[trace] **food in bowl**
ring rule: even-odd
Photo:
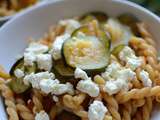
[[[0,17],[9,16],[10,16],[21,10],[34,4],[38,2],[38,0],[1,0],[0,3]]]
[[[1,67],[0,74],[0,89],[5,101],[6,108],[9,118],[29,120],[81,120],[119,120],[123,119],[144,120],[149,120],[154,103],[160,101],[159,71],[159,63],[154,41],[151,34],[146,28],[145,24],[130,14],[123,14],[115,18],[109,17],[104,13],[100,12],[92,12],[76,18],[61,20],[55,26],[51,27],[48,33],[39,40],[30,42],[28,46],[24,51],[22,57],[18,59],[12,67],[8,75]]]

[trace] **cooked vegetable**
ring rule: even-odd
[[[111,54],[116,55],[114,56],[118,56],[119,52],[126,46],[123,44],[121,44],[113,48],[113,51],[112,49]]]
[[[10,71],[10,75],[13,76],[14,76],[14,72],[16,69],[20,69],[24,71],[24,60],[23,59],[25,58],[20,58],[20,59],[16,61],[14,65],[12,67]]]
[[[127,13],[123,14],[120,14],[122,15],[118,16],[119,21],[123,24],[130,26],[132,30],[135,35],[139,35],[136,23],[140,22],[140,20],[138,18],[131,14]]]
[[[84,25],[86,26],[83,26],[77,29],[72,33],[71,37],[76,37],[81,33],[88,35],[91,35],[91,31],[89,27],[90,26]]]
[[[13,76],[14,76],[14,72],[16,69],[20,69],[26,73],[27,74],[29,74],[36,71],[37,69],[36,64],[35,64],[32,66],[24,66],[24,58],[22,58],[18,60],[17,61],[12,67],[10,71],[10,75]]]
[[[30,88],[30,86],[25,85],[23,82],[23,78],[20,78],[12,77],[12,79],[8,84],[11,89],[16,93],[19,94],[24,92]]]
[[[61,59],[62,60],[54,61],[54,65],[53,66],[55,71],[62,77],[66,78],[70,78],[74,77],[74,69],[65,64],[65,62]]]
[[[105,32],[99,29],[97,32],[98,32],[98,36],[97,36],[106,47],[106,48],[110,49],[111,41],[111,40],[108,34]],[[86,35],[91,35],[91,31],[89,27],[90,26],[85,25],[87,26],[83,26],[77,29],[73,32],[71,36],[74,37],[76,37],[80,35],[80,33],[84,33]]]
[[[109,33],[110,33],[112,42],[112,48],[114,48],[116,46],[120,44],[123,44],[128,45],[128,43],[130,39],[133,35],[133,34],[129,27],[120,23],[118,20],[114,18],[109,18],[111,19],[108,19],[107,23],[108,27],[106,28]]]
[[[96,19],[101,23],[106,22],[108,18],[108,17],[105,13],[97,11],[98,12],[91,12],[84,15],[80,18],[81,22],[83,23],[87,23],[95,19]]]
[[[36,71],[36,65],[30,66],[24,66],[24,59],[22,58],[18,60],[12,67],[10,71],[10,76],[11,74],[12,79],[9,83],[9,85],[14,92],[18,94],[21,93],[25,92],[26,90],[30,88],[30,86],[24,84],[23,82],[23,78],[18,78],[14,75],[14,71],[17,69],[22,69],[20,70],[24,71],[25,74],[28,74]]]
[[[105,47],[108,46],[108,40],[106,40],[105,44],[100,40],[96,37],[92,36],[78,36],[76,37],[72,37],[64,42],[63,49],[63,53],[66,63],[70,66],[74,68],[78,67],[84,70],[97,70],[105,68],[107,66],[109,57],[109,48]]]

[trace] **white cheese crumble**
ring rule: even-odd
[[[45,111],[41,111],[38,113],[36,113],[35,120],[50,120],[49,116]]]
[[[92,97],[97,97],[98,96],[100,91],[98,85],[91,80],[91,78],[87,78],[89,79],[79,81],[76,88],[82,92],[86,93]]]
[[[25,74],[23,73],[25,72],[20,69],[16,69],[14,72],[14,75],[18,78],[22,78]]]
[[[40,88],[43,92],[47,94],[50,93],[54,94],[55,95],[61,95],[65,93],[74,94],[74,92],[73,85],[69,83],[64,84],[60,84],[59,80],[55,79],[56,80],[47,79],[45,80],[40,81]]]
[[[40,54],[38,55],[37,56],[37,61],[36,59],[38,66],[38,68],[43,70],[50,71],[52,67],[52,58],[50,54]]]
[[[60,81],[56,79],[54,80],[55,77],[53,73],[49,73],[48,71],[46,72],[41,72],[36,74],[32,73],[30,75],[26,75],[23,81],[24,81],[24,83],[28,85],[30,83],[34,89],[35,88],[40,89],[41,91],[47,94],[51,93],[56,95],[60,95],[65,93],[74,94],[74,92],[73,85],[69,83],[64,84],[60,84]]]
[[[115,94],[120,91],[121,88],[117,85],[117,81],[114,80],[110,81],[112,80],[108,81],[107,81],[103,89],[104,89],[104,91],[108,93],[110,95]]]
[[[79,68],[76,68],[74,74],[75,78],[80,78],[86,80],[84,79],[88,79],[88,76],[86,72]]]
[[[77,20],[71,19],[65,19],[67,20],[62,20],[58,23],[61,25],[66,26],[65,33],[69,33],[70,34],[76,29],[80,27],[81,25]]]
[[[107,66],[109,67],[107,67],[105,72],[101,74],[104,79],[106,80],[110,80],[113,78],[111,77],[116,77],[118,71],[121,70],[121,67],[119,63],[115,62],[114,62],[109,65]]]
[[[23,80],[24,84],[29,85],[27,84],[31,83],[32,87],[35,88],[39,89],[40,88],[39,84],[41,80],[48,79],[54,79],[55,77],[56,76],[52,73],[49,73],[48,71],[46,72],[41,72],[36,74],[32,73],[28,75],[25,76]]]
[[[133,71],[134,70],[139,67],[142,63],[142,59],[141,59],[135,55],[134,51],[129,47],[127,46],[123,48],[121,52],[120,50],[119,56],[120,60],[124,61],[125,63],[126,61],[126,66],[130,67]]]
[[[59,100],[59,98],[57,96],[53,95],[53,97],[52,97],[55,102],[58,102]]]
[[[145,87],[152,87],[152,82],[150,78],[149,77],[149,73],[143,70],[140,72],[140,76],[139,76],[142,82]]]
[[[110,95],[114,94],[120,91],[121,89],[128,90],[128,83],[132,80],[133,80],[136,75],[135,72],[134,72],[129,68],[126,69],[126,68],[121,67],[118,63],[114,62],[112,63],[107,67],[105,72],[101,74],[103,75],[102,76],[106,81],[105,85],[103,89],[106,92]]]
[[[88,115],[89,120],[103,120],[105,116],[105,114],[106,114],[108,110],[107,109],[101,101],[96,100],[89,106]]]
[[[61,36],[56,37],[56,39],[53,43],[52,48],[50,52],[51,55],[52,53],[53,58],[56,60],[60,59],[62,56],[61,57],[61,52],[62,46],[65,40],[67,40],[70,36],[70,34],[66,34],[68,33],[65,34]]]
[[[74,93],[73,85],[71,83],[68,83],[64,84],[54,84],[52,87],[52,94],[57,95],[63,95],[61,94],[67,93],[73,95]]]
[[[45,79],[41,80],[39,84],[41,91],[42,91],[47,94],[51,93],[53,91],[53,87],[55,84],[59,84],[59,81],[58,80],[48,79]]]
[[[30,43],[28,48],[25,49],[25,52],[31,52],[35,54],[40,54],[48,51],[48,46],[35,42],[31,42],[33,43]]]
[[[25,49],[24,56],[24,65],[29,66],[33,66],[33,62],[37,61],[36,60],[36,55],[41,54],[48,51],[48,46],[43,45],[39,43],[31,42],[33,43],[30,43],[29,47]]]
[[[30,52],[26,53],[24,53],[24,65],[29,66],[33,66],[33,64],[36,60],[36,57],[34,53]]]

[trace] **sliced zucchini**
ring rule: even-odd
[[[109,57],[109,48],[105,48],[107,47],[96,37],[92,36],[80,36],[78,37],[72,37],[64,42],[63,47],[63,55],[67,64],[72,67],[74,68],[78,67],[84,70],[97,70],[105,68],[107,66]]]
[[[105,32],[99,29],[98,31],[98,35],[97,36],[105,46],[106,48],[110,49],[111,45],[111,39],[109,35]],[[84,25],[86,26],[83,26],[77,29],[73,32],[71,36],[74,37],[78,37],[79,35],[79,33],[84,33],[86,35],[91,35],[91,31],[89,27],[90,26]]]
[[[65,78],[70,78],[74,77],[74,69],[65,64],[65,62],[61,59],[62,60],[54,61],[54,65],[53,66],[55,71],[61,76]]]
[[[22,58],[18,60],[17,61],[12,67],[10,71],[10,75],[12,79],[9,83],[10,84],[8,84],[13,91],[18,94],[25,92],[26,90],[30,88],[30,86],[24,84],[23,82],[23,78],[18,78],[14,75],[14,71],[17,69],[22,69],[20,70],[24,71],[25,74],[29,74],[36,71],[36,65],[30,66],[31,67],[27,66],[24,66],[24,59]]]
[[[80,34],[78,33],[84,33],[86,35],[91,35],[91,31],[89,27],[90,26],[85,25],[79,28],[74,31],[73,32],[71,36],[72,37],[76,37]]]
[[[117,19],[113,18],[109,18],[107,23],[109,27],[108,31],[110,34],[112,42],[112,48],[113,48],[118,45],[121,44],[129,45],[128,44],[128,43],[130,39],[133,35],[132,31],[129,29],[131,28],[119,22]]]
[[[20,69],[24,71],[26,73],[24,74],[29,74],[33,72],[36,72],[37,68],[35,63],[33,66],[24,66],[24,58],[22,58],[18,60],[17,61],[12,67],[10,71],[10,75],[13,76],[14,76],[14,72],[16,69]]]
[[[12,77],[12,79],[8,84],[11,89],[17,94],[23,93],[24,92],[30,88],[30,86],[28,86],[23,83],[23,78],[20,78]]]
[[[9,73],[10,73],[11,76],[15,76],[14,73],[14,72],[16,69],[20,69],[24,71],[24,58],[20,58],[20,59],[16,61],[14,65],[12,67]]]
[[[108,18],[108,17],[105,13],[97,11],[98,12],[91,12],[84,15],[80,18],[80,21],[83,23],[87,23],[95,19],[99,21],[101,23],[106,22]]]
[[[115,55],[116,57],[120,54],[118,53],[126,46],[123,44],[121,44],[113,48],[113,51],[112,49],[111,54]]]

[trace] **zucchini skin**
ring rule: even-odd
[[[12,79],[8,84],[8,85],[15,93],[20,94],[28,90],[31,86],[29,85],[25,85],[23,82],[23,78],[18,78],[14,75],[14,71],[17,69],[22,69],[25,73],[26,74],[30,74],[32,72],[36,72],[36,68],[37,68],[35,64],[31,67],[27,66],[24,66],[24,59],[23,57],[21,58],[15,62],[15,63],[12,67],[9,73],[10,73],[10,75]]]
[[[65,63],[64,59],[62,59],[55,61],[54,59],[53,62],[53,66],[52,71],[55,71],[58,75],[59,73],[59,76],[69,79],[72,78],[74,78],[74,69],[69,66]]]
[[[115,46],[111,52],[111,54],[112,54],[117,57],[118,57],[119,53],[126,45],[122,44],[119,45],[116,46],[116,48]]]
[[[64,59],[66,64],[73,68],[75,68],[75,65],[74,67],[70,65],[67,61],[66,55],[64,54],[68,54],[64,52],[66,51],[65,48],[67,48],[68,44],[66,47],[66,43],[73,40],[74,41],[76,41],[72,39],[76,38],[79,39],[78,33],[81,32],[90,36],[89,33],[90,31],[88,26],[86,25],[83,26],[77,29],[72,33],[71,38],[67,40],[63,43],[62,50],[62,55]],[[100,30],[98,31],[98,35],[97,37],[100,44],[102,44],[103,47],[102,48],[104,47],[106,52],[105,53],[104,55],[109,54],[106,56],[109,56],[105,59],[109,59],[110,51],[111,44],[111,40],[110,39],[104,31]],[[86,72],[90,74],[90,73],[94,71],[97,72],[101,72],[105,70],[103,69],[105,69],[107,65],[106,66],[99,68],[92,69],[88,68],[89,69],[85,68],[86,69],[80,68],[82,69],[86,71]],[[80,42],[81,40],[82,39],[84,39],[84,40],[82,40],[82,42],[86,42],[85,41],[85,38],[82,37],[82,38],[80,38]],[[89,37],[85,36],[87,37],[86,39]],[[87,39],[86,41],[88,41]],[[94,42],[93,43],[94,45]]]
[[[14,63],[9,72],[10,76],[14,76],[14,72],[16,68],[21,67],[23,66],[24,62],[24,58],[23,57],[19,59]]]

